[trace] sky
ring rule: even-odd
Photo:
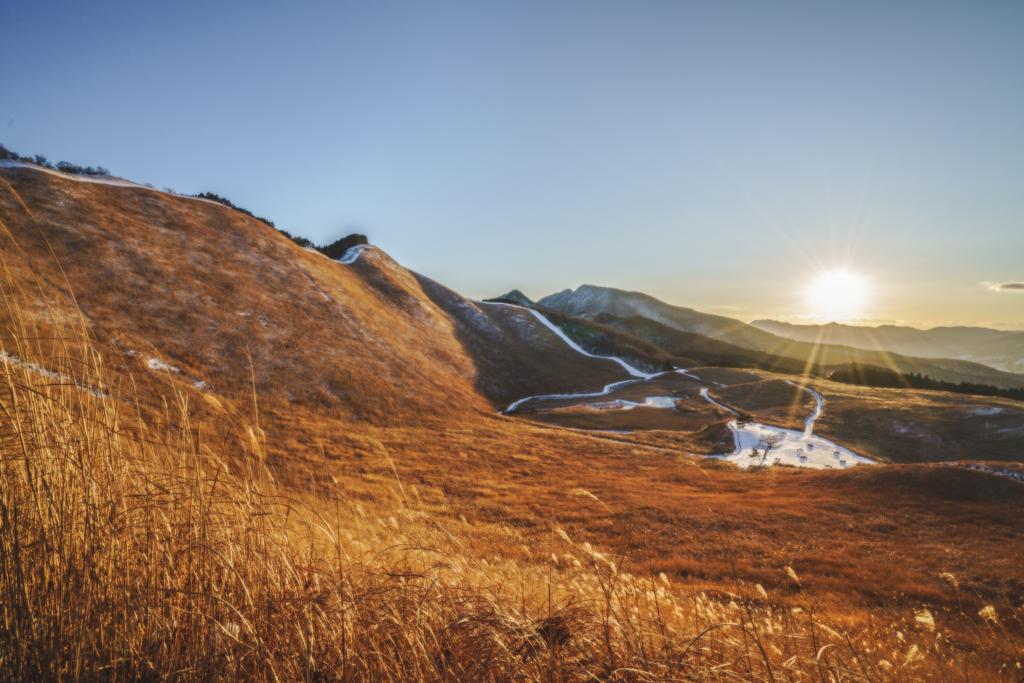
[[[587,1],[238,3],[39,2],[5,2],[0,19],[0,142],[19,153],[109,168],[115,175],[184,193],[215,192],[294,233],[324,244],[357,230],[405,265],[473,298],[494,297],[516,287],[535,298],[586,283],[642,291],[674,304],[736,318],[816,322],[834,317],[861,324],[973,324],[1024,330],[1024,267],[1024,2],[617,2]],[[853,282],[864,294],[831,309],[826,303],[837,282]]]

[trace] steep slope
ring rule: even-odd
[[[791,340],[844,345],[867,350],[880,350],[927,358],[948,358],[974,361],[1008,372],[1019,372],[1024,369],[1024,332],[1004,331],[974,327],[939,327],[927,330],[891,325],[872,327],[852,326],[833,322],[825,325],[796,325],[770,320],[758,320],[751,323],[753,327]]]
[[[1024,386],[1024,374],[1009,373],[969,361],[952,359],[935,360],[910,357],[886,351],[875,351],[822,343],[811,343],[789,340],[758,329],[734,319],[698,312],[688,308],[674,306],[642,293],[588,285],[584,285],[573,291],[567,289],[539,300],[537,305],[573,315],[605,313],[621,318],[640,315],[678,330],[699,334],[764,353],[791,358],[828,368],[852,362],[858,362],[892,368],[899,371],[927,374],[945,381],[983,383],[1006,388]]]
[[[755,351],[696,333],[682,331],[639,315],[621,319],[603,313],[595,316],[594,320],[623,331],[656,345],[672,355],[694,358],[702,364],[717,365],[734,365],[786,372],[803,372],[807,370],[807,362]]]
[[[701,364],[695,360],[680,354],[668,352],[663,348],[630,332],[608,325],[597,319],[570,315],[536,306],[534,308],[589,353],[601,356],[618,356],[640,371],[650,373],[670,371],[676,367],[689,367]]]
[[[341,263],[300,247],[261,222],[216,203],[173,195],[119,180],[98,181],[4,161],[0,168],[0,252],[12,281],[39,284],[24,287],[24,312],[45,327],[49,308],[62,307],[70,322],[77,302],[109,362],[123,364],[143,381],[163,382],[169,373],[224,398],[244,398],[255,390],[262,398],[324,411],[347,419],[384,424],[414,421],[473,410],[491,413],[497,404],[521,390],[570,390],[601,385],[621,374],[611,363],[572,356],[551,331],[521,332],[512,324],[491,326],[486,333],[488,344],[466,345],[464,318],[437,307],[438,286],[402,267],[377,247],[356,247]],[[516,365],[525,359],[524,335],[539,340],[529,366]],[[448,310],[455,312],[474,305],[448,291]],[[2,313],[10,330],[10,309]]]
[[[416,275],[423,290],[435,305],[449,315],[456,335],[481,372],[477,388],[496,405],[503,408],[517,399],[532,395],[593,390],[611,382],[628,379],[629,375],[614,362],[588,358],[574,351],[524,308],[501,302],[470,302],[446,287],[422,275]]]

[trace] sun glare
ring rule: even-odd
[[[868,287],[864,278],[846,271],[832,271],[820,275],[811,284],[808,291],[808,298],[813,316],[838,320],[862,317],[868,294]]]

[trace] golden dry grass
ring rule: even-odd
[[[740,383],[724,387],[714,387],[709,390],[709,395],[722,404],[751,415],[755,421],[795,430],[803,431],[806,418],[813,413],[816,402],[813,396],[799,385],[795,386],[781,379],[771,379],[761,381]]]
[[[697,432],[658,431],[601,437],[493,414],[480,377],[496,386],[511,364],[484,367],[466,345],[491,333],[440,313],[420,282],[381,257],[360,271],[326,262],[314,281],[353,301],[325,321],[250,330],[263,355],[228,354],[215,326],[234,320],[206,307],[210,327],[185,332],[156,310],[139,308],[137,327],[162,359],[179,360],[158,336],[165,332],[212,344],[218,353],[181,372],[214,383],[213,392],[199,392],[179,375],[151,372],[139,358],[123,358],[107,338],[125,292],[103,292],[82,264],[68,270],[69,287],[44,245],[20,252],[6,242],[2,373],[0,577],[0,680],[143,680],[853,680],[1000,680],[999,666],[1020,661],[1024,485],[986,473],[950,468],[908,466],[817,472],[780,469],[752,472],[686,454],[732,450],[721,420]],[[304,387],[329,361],[347,372],[342,398]],[[65,199],[86,204],[77,220],[96,226],[123,195]],[[228,296],[246,304],[260,283],[232,269],[244,289],[207,276]],[[199,213],[188,239],[201,241],[221,209],[189,206]],[[287,359],[262,374],[257,361],[272,351]],[[29,188],[45,214],[54,188]],[[175,289],[146,285],[174,311]],[[364,344],[398,350],[382,359],[357,351]],[[330,340],[341,319],[366,328]],[[6,226],[23,219],[9,202],[0,214]],[[43,232],[71,224],[56,215],[43,221]],[[306,315],[311,309],[277,304],[279,314]],[[136,320],[129,317],[119,335],[136,340]],[[258,275],[272,254],[249,262]],[[506,319],[503,330],[532,334]],[[306,333],[312,344],[293,350]],[[80,317],[69,299],[84,302]]]
[[[553,513],[532,533],[472,514],[469,505],[451,508],[456,491],[436,499],[428,482],[411,483],[408,463],[395,460],[385,443],[365,433],[349,439],[368,462],[361,483],[380,493],[368,499],[332,477],[321,495],[303,495],[278,485],[262,443],[267,431],[255,424],[239,425],[250,438],[230,464],[190,421],[187,396],[178,392],[162,426],[153,427],[122,398],[98,394],[87,387],[116,385],[96,355],[58,358],[57,367],[71,382],[58,382],[28,365],[39,360],[25,342],[16,348],[23,365],[2,364],[0,402],[7,419],[2,437],[0,601],[4,617],[0,653],[4,680],[510,681],[645,680],[926,680],[935,675],[997,680],[992,662],[1012,655],[1021,610],[983,604],[980,617],[964,616],[978,605],[955,591],[959,613],[889,608],[872,624],[828,616],[804,592],[820,580],[821,561],[761,570],[756,583],[740,577],[758,568],[722,514],[706,532],[720,559],[718,580],[697,586],[651,554],[650,541],[637,531],[653,519],[637,505],[612,527],[628,537],[627,547],[584,541],[583,509],[612,511],[620,502],[596,481],[562,482],[560,520]],[[472,484],[479,493],[488,484],[477,475]],[[474,430],[452,430],[456,441]]]
[[[858,387],[814,378],[808,384],[825,397],[825,411],[815,424],[815,432],[868,456],[886,462],[1021,461],[1024,435],[1024,402],[992,397],[982,397],[923,390]]]

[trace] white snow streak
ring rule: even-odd
[[[337,259],[337,262],[343,264],[348,265],[354,263],[369,245],[358,245],[351,247],[345,252],[341,258]]]
[[[14,367],[24,368],[32,372],[62,383],[73,384],[80,388],[93,394],[100,398],[106,398],[105,393],[101,390],[88,385],[74,379],[49,370],[32,362],[28,362],[5,352],[0,352],[0,363],[5,362]]]
[[[643,379],[649,379],[657,375],[645,373],[629,365],[620,358],[599,356],[587,352],[571,339],[559,328],[541,314],[532,309],[500,302],[490,302],[476,301],[473,303],[500,306],[506,306],[523,310],[532,314],[543,324],[550,329],[564,341],[574,350],[581,354],[591,358],[606,359],[619,363],[630,375]],[[596,397],[606,395],[618,388],[642,380],[638,379],[615,382],[608,385],[600,392],[572,394],[561,394],[530,396],[516,401],[502,412],[509,415],[519,406],[528,401],[538,399],[567,399]]]
[[[683,375],[687,377],[701,382],[713,384],[717,386],[727,386],[721,383],[710,380],[703,379],[695,375],[689,373],[687,370],[679,368],[675,368],[675,372]]]
[[[570,338],[558,327],[537,311],[532,309],[524,309],[532,314],[543,324],[550,329],[561,338],[574,350],[588,357],[611,360],[619,364],[632,376],[645,379],[649,379],[664,373],[645,373],[631,366],[622,359],[618,357],[597,356],[586,351]]]
[[[717,402],[709,396],[707,388],[700,388],[700,395],[712,404],[718,407],[731,413],[736,414],[736,411],[721,404]]]
[[[597,397],[607,395],[619,387],[638,382],[642,380],[625,380],[606,385],[602,391],[590,393],[566,394],[542,395],[526,397],[515,402],[503,411],[506,414],[513,412],[515,408],[527,401],[538,399],[567,399]]]
[[[158,371],[165,371],[177,374],[181,371],[178,368],[167,363],[159,359],[150,357],[147,362],[147,365],[150,369]]]

